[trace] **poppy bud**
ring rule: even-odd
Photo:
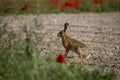
[[[63,63],[65,61],[65,57],[64,54],[61,53],[57,55],[56,61],[59,63]]]

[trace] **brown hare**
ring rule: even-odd
[[[64,30],[62,30],[56,35],[62,39],[62,43],[65,49],[66,49],[65,55],[67,58],[67,52],[68,54],[69,50],[71,50],[78,54],[80,58],[84,58],[86,56],[86,52],[87,46],[81,42],[77,40],[73,39],[66,34],[66,30],[68,25],[69,25],[69,23],[65,23],[64,26]]]

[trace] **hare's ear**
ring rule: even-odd
[[[64,28],[64,32],[66,32],[67,27],[69,24],[70,23],[65,23]]]

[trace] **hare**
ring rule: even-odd
[[[69,50],[71,50],[78,54],[78,55],[80,58],[84,58],[86,53],[83,53],[86,51],[87,47],[86,45],[81,42],[70,37],[66,34],[67,26],[69,26],[69,23],[65,23],[64,26],[64,30],[62,30],[56,35],[62,39],[62,44],[66,50],[65,55],[67,58],[67,52],[68,54]]]

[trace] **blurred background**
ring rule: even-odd
[[[65,13],[70,12],[76,13],[83,12],[107,12],[116,11],[120,11],[120,0],[0,0],[0,11],[1,15],[3,13],[52,13],[67,12]]]

